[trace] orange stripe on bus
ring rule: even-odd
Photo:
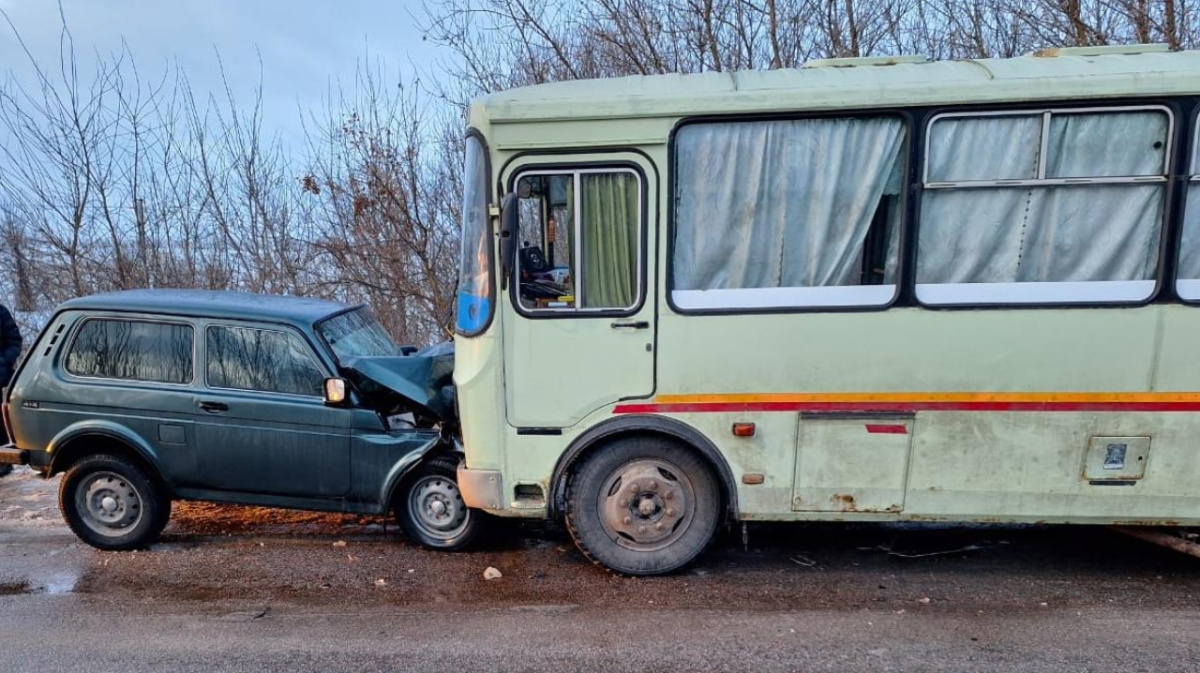
[[[645,413],[758,412],[881,412],[910,413],[918,411],[1022,411],[1071,412],[1200,412],[1200,392],[1137,393],[1117,392],[1093,393],[1067,392],[1040,392],[1022,393],[1000,392],[981,393],[945,392],[928,393],[910,392],[906,393],[804,393],[663,395],[645,403],[631,402],[618,405],[613,412],[617,414]]]

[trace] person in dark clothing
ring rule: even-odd
[[[0,388],[8,385],[15,372],[22,348],[22,337],[19,327],[10,312],[4,305],[0,304]],[[9,442],[6,428],[0,422],[0,446]],[[12,467],[7,465],[0,465],[0,477],[5,475],[12,471]]]

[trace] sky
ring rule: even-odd
[[[197,95],[222,91],[218,51],[235,94],[248,103],[261,78],[264,97],[264,126],[289,141],[300,139],[300,108],[319,109],[333,84],[351,81],[361,61],[382,62],[392,79],[435,76],[438,60],[447,57],[439,48],[423,40],[418,21],[425,15],[421,0],[61,0],[81,65],[94,63],[95,55],[118,51],[124,39],[143,78],[177,64],[184,69]],[[48,69],[57,69],[62,22],[57,0],[0,0],[0,10],[4,10],[36,58]],[[0,21],[0,72],[21,82],[32,81],[30,67],[11,30]]]

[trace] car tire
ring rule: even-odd
[[[484,513],[466,507],[456,482],[457,461],[451,457],[439,456],[427,460],[415,468],[403,481],[394,500],[394,510],[397,521],[407,538],[427,548],[442,551],[458,551],[468,548],[479,536],[483,528]]]
[[[12,465],[6,464],[2,464],[4,465],[0,465],[0,477],[6,476],[12,473],[13,469],[14,469]]]
[[[59,493],[60,508],[69,527],[82,541],[98,549],[109,551],[122,551],[143,548],[157,537],[170,519],[171,501],[147,469],[124,457],[113,455],[96,455],[84,458],[73,465],[61,482]]]
[[[590,561],[622,574],[640,576],[672,573],[692,562],[707,548],[714,536],[721,516],[721,492],[712,468],[699,453],[669,439],[654,437],[631,437],[614,441],[593,452],[573,471],[568,484],[566,525],[577,546]]]

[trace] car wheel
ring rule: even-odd
[[[445,551],[456,551],[466,548],[479,536],[483,523],[483,513],[468,508],[465,504],[456,482],[456,461],[446,457],[436,457],[421,464],[405,479],[395,499],[395,513],[398,523],[408,538],[430,549]]]
[[[574,471],[568,486],[566,525],[577,546],[592,561],[620,573],[631,575],[652,575],[672,572],[690,563],[708,546],[718,526],[721,509],[721,493],[712,469],[698,453],[670,440],[650,437],[637,437],[617,440],[592,453]]]
[[[171,502],[145,468],[123,457],[111,455],[97,455],[82,459],[70,469],[60,485],[59,502],[64,518],[74,533],[86,543],[101,550],[122,551],[144,547],[162,531],[170,517]]]

